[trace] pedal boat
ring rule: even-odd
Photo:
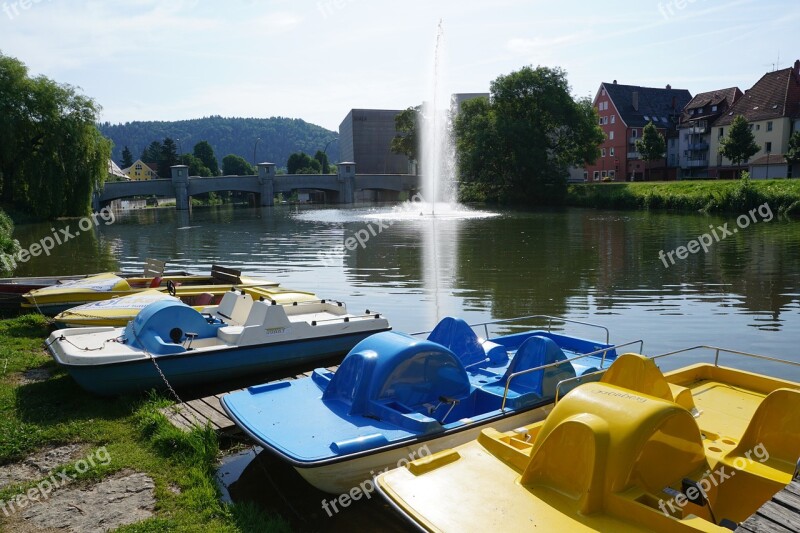
[[[475,441],[437,453],[377,476],[375,482],[380,494],[418,527],[427,531],[477,531],[500,530],[655,532],[726,531],[737,527],[792,479],[800,452],[800,392],[798,383],[711,364],[695,364],[663,375],[652,360],[631,353],[619,356],[599,381],[580,385],[559,401],[545,420],[507,432],[486,428]]]
[[[269,383],[226,395],[220,400],[227,414],[252,440],[291,464],[311,485],[330,493],[343,493],[371,479],[375,472],[421,453],[430,453],[474,439],[482,428],[492,426],[509,429],[544,417],[553,401],[558,381],[594,372],[616,357],[616,349],[609,344],[540,330],[533,330],[484,340],[463,320],[449,317],[442,320],[426,339],[395,332],[384,332],[369,337],[351,350],[335,373],[317,368],[309,378]]]
[[[54,316],[66,310],[82,304],[142,293],[150,289],[156,289],[176,297],[192,306],[197,298],[206,298],[207,293],[219,299],[233,286],[240,287],[277,287],[280,283],[244,276],[238,271],[214,265],[210,275],[172,275],[125,278],[113,273],[103,273],[81,279],[67,281],[25,293],[22,308],[36,311],[49,316]]]
[[[55,322],[61,327],[76,327],[99,326],[124,327],[131,320],[146,306],[158,300],[180,300],[161,290],[150,289],[145,291],[125,296],[88,303],[65,310],[55,316]],[[313,293],[278,287],[253,287],[245,285],[240,287],[242,291],[250,295],[255,300],[262,298],[269,303],[275,302],[280,305],[290,305],[296,302],[318,301],[319,297]],[[206,293],[190,300],[192,307],[202,313],[214,313],[224,293],[217,295]]]
[[[204,315],[180,301],[160,300],[147,306],[124,328],[100,327],[70,328],[53,331],[45,345],[52,356],[85,390],[100,395],[108,396],[166,387],[164,379],[173,387],[215,382],[306,363],[346,353],[360,341],[374,333],[390,329],[388,321],[381,315],[369,312],[360,315],[350,314],[341,302],[318,300],[283,306],[276,302],[254,301],[249,294],[232,291],[225,294],[219,306]]]

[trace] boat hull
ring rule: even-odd
[[[156,362],[171,386],[176,387],[218,382],[274,370],[281,368],[309,363],[323,359],[346,354],[356,344],[377,330],[266,345],[229,348],[205,352],[188,352],[172,356],[155,357]],[[97,365],[81,365],[65,364],[50,345],[48,349],[58,364],[64,368],[80,386],[91,393],[103,396],[113,396],[145,390],[166,388],[153,360],[147,359]]]
[[[437,438],[411,443],[405,446],[340,462],[318,466],[303,467],[294,465],[295,470],[309,483],[322,491],[334,494],[345,494],[357,487],[364,492],[367,485],[371,491],[374,487],[373,478],[383,471],[403,466],[416,459],[475,440],[483,429],[490,427],[503,431],[510,431],[518,427],[543,420],[552,409],[553,403],[533,409],[521,412],[499,419],[495,418],[488,422],[443,435]]]

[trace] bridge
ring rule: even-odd
[[[260,206],[273,206],[275,194],[291,195],[294,191],[323,191],[332,203],[353,204],[357,192],[370,190],[397,193],[418,191],[420,184],[420,176],[401,174],[356,174],[356,163],[344,162],[338,165],[338,174],[315,174],[277,175],[275,163],[258,163],[258,174],[253,176],[197,177],[188,175],[188,167],[184,165],[171,166],[171,179],[109,182],[93,193],[93,208],[96,212],[114,200],[135,197],[175,197],[177,210],[189,210],[191,196],[213,192],[235,191],[253,193],[258,197]]]

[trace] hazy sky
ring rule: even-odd
[[[800,58],[800,2],[793,0],[637,0],[577,1],[498,0],[483,2],[467,0],[278,0],[268,1],[116,0],[103,1],[59,0],[0,0],[0,51],[24,61],[33,73],[78,86],[103,106],[102,120],[115,121],[188,119],[210,115],[267,117],[278,116],[297,117],[335,130],[350,108],[403,108],[420,103],[430,92],[437,22],[444,20],[446,86],[453,92],[486,92],[492,79],[528,64],[566,68],[575,95],[593,95],[601,81],[683,88],[695,93],[737,85],[746,90],[779,60],[782,68]]]

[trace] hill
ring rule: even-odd
[[[339,154],[338,133],[323,128],[299,119],[276,117],[266,119],[211,116],[198,119],[175,121],[137,121],[120,124],[100,123],[99,128],[102,134],[113,141],[112,159],[119,164],[123,148],[127,145],[136,160],[152,141],[161,141],[168,136],[177,141],[183,153],[190,153],[197,142],[205,140],[211,144],[218,160],[229,154],[238,155],[252,163],[257,139],[261,139],[257,146],[256,158],[259,162],[268,161],[276,163],[280,167],[285,167],[289,156],[294,152],[303,151],[313,156],[317,150],[324,150],[326,145],[330,141],[327,151],[329,161],[337,163]]]

